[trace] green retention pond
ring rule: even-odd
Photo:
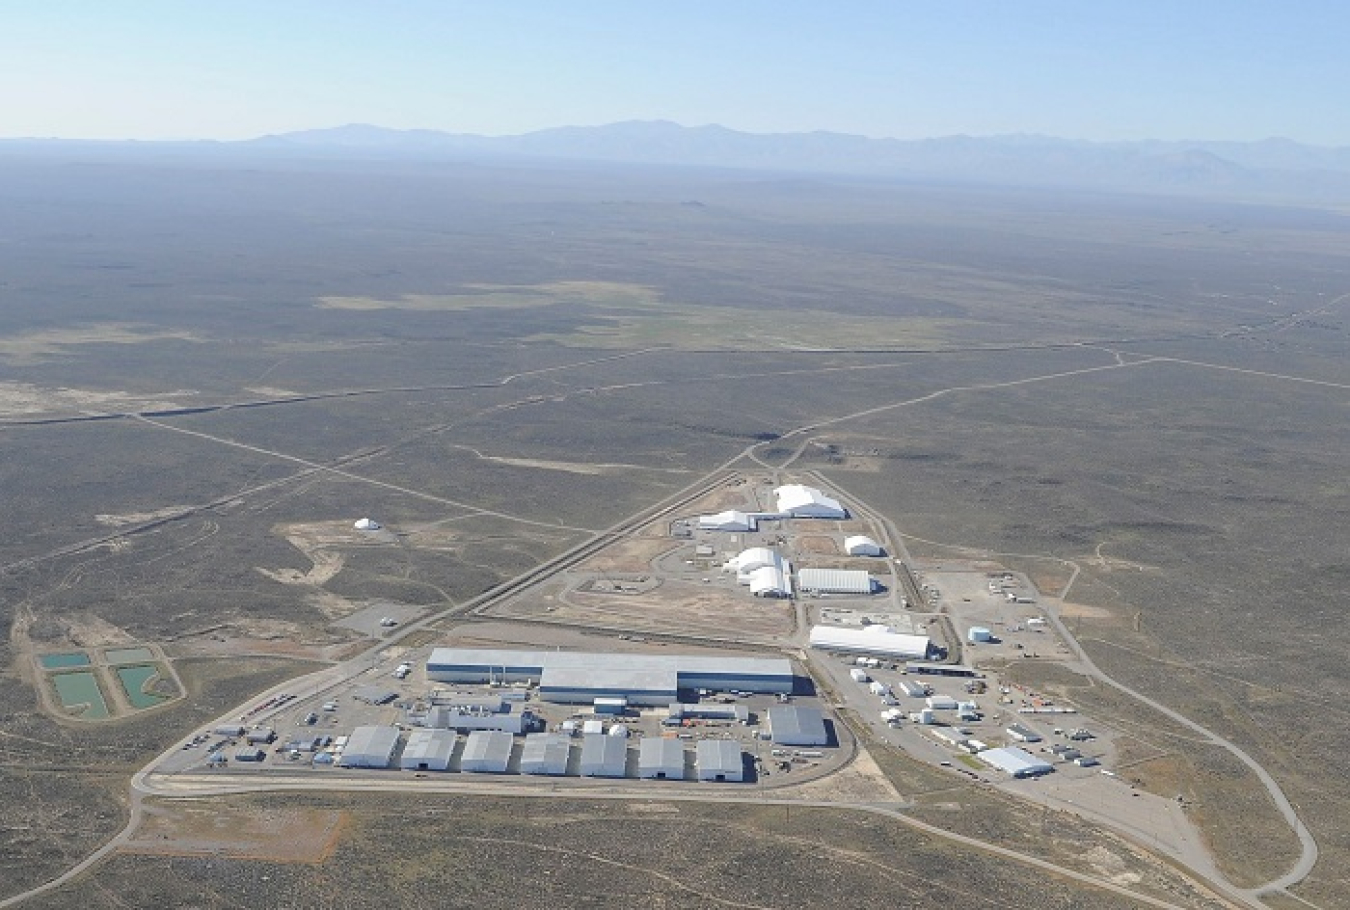
[[[105,651],[106,660],[111,664],[121,664],[142,662],[151,660],[155,657],[149,648],[139,647],[135,648],[111,649]]]
[[[64,708],[84,719],[100,719],[109,717],[107,705],[95,674],[91,671],[54,674],[51,679]]]
[[[70,652],[66,653],[60,653],[44,654],[39,657],[40,663],[43,668],[49,670],[89,666],[91,658],[84,652]]]
[[[146,684],[160,672],[154,664],[128,667],[119,667],[115,672],[132,706],[137,709],[150,708],[168,699],[165,696],[145,691]]]

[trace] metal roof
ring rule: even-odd
[[[453,731],[441,729],[418,728],[411,731],[401,759],[402,764],[415,764],[419,762],[447,762],[455,747],[457,736]]]
[[[627,753],[627,738],[595,734],[584,735],[580,766],[581,774],[587,776],[622,777],[626,773]]]
[[[685,759],[683,746],[679,740],[649,736],[643,738],[639,747],[638,766],[640,775],[662,771],[683,776]]]
[[[1022,777],[1046,773],[1053,771],[1053,766],[1037,758],[1024,750],[1014,747],[983,750],[975,755],[979,760],[988,765],[1017,777]]]
[[[388,765],[397,746],[399,737],[399,729],[394,726],[371,726],[358,726],[353,730],[344,749],[340,763],[345,766],[364,766],[383,767]]]
[[[673,671],[677,674],[725,674],[731,676],[751,676],[760,675],[772,677],[793,676],[791,662],[784,658],[763,658],[728,656],[703,656],[638,653],[605,653],[560,651],[531,651],[496,649],[435,648],[427,661],[427,669],[468,672],[481,671],[485,678],[491,671],[501,675],[504,668],[522,673],[532,672],[539,676],[546,669],[596,671],[631,671],[648,672],[656,670]]]
[[[706,739],[698,742],[696,748],[696,760],[700,776],[721,774],[740,776],[744,771],[741,747],[737,741],[728,739]]]
[[[810,633],[810,646],[816,648],[849,651],[883,655],[900,658],[927,656],[930,640],[928,636],[902,634],[890,632],[826,625],[813,626]]]
[[[823,744],[827,742],[827,734],[821,709],[784,705],[775,705],[768,708],[768,719],[769,729],[774,740],[791,740],[795,742],[804,742],[809,741],[813,744]]]
[[[570,753],[570,743],[568,738],[560,735],[544,733],[529,734],[525,739],[521,760],[522,773],[565,773]]]
[[[873,591],[873,581],[871,575],[863,570],[826,569],[818,568],[803,568],[798,573],[799,585],[804,592],[815,591],[834,593],[867,594]]]
[[[513,744],[512,734],[503,731],[487,730],[478,730],[469,735],[461,761],[461,768],[467,763],[478,764],[485,764],[496,769],[505,770],[509,762]]]

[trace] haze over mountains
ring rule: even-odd
[[[753,134],[715,125],[687,127],[667,121],[631,121],[591,127],[562,127],[509,136],[488,136],[419,129],[401,130],[359,124],[270,135],[239,143],[133,143],[137,146],[155,145],[229,147],[259,152],[459,159],[528,158],[632,164],[714,167],[1012,185],[1020,185],[1333,203],[1350,201],[1350,147],[1326,148],[1275,138],[1254,142],[1208,141],[1180,142],[1151,141],[1098,143],[1024,134],[986,137],[952,136],[919,140],[898,140],[828,132]],[[4,145],[26,144],[43,140],[10,140]]]

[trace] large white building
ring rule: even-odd
[[[598,734],[590,734],[583,737],[583,744],[580,759],[580,775],[590,777],[604,777],[617,778],[625,776],[627,763],[627,737]]]
[[[699,530],[742,533],[755,531],[757,527],[757,517],[742,511],[728,510],[716,514],[699,516],[698,524]]]
[[[350,735],[338,764],[344,767],[367,768],[387,768],[391,763],[399,741],[399,729],[394,726],[358,726]]]
[[[742,551],[725,564],[725,568],[736,571],[738,584],[749,584],[752,573],[764,568],[775,568],[785,571],[790,571],[789,563],[775,550],[765,547],[755,547]]]
[[[784,568],[773,566],[765,566],[751,572],[748,578],[748,585],[753,596],[771,598],[786,598],[791,596],[792,592],[791,576]]]
[[[680,740],[655,737],[644,737],[639,747],[638,766],[638,777],[647,779],[683,780],[685,775],[685,752]]]
[[[700,781],[716,781],[739,782],[744,780],[744,765],[739,741],[727,739],[706,739],[698,742],[696,748],[697,775]]]
[[[774,490],[778,513],[795,518],[818,518],[843,520],[848,517],[848,513],[838,500],[828,496],[818,489],[798,484],[779,486]]]
[[[889,626],[874,625],[857,628],[828,625],[812,626],[810,633],[810,646],[819,649],[877,655],[901,659],[924,659],[929,652],[930,640],[928,636],[895,633]]]
[[[853,535],[845,538],[844,543],[845,552],[851,556],[883,556],[883,549],[877,542],[870,537],[863,535]]]
[[[803,594],[831,594],[862,595],[871,594],[875,589],[875,583],[870,574],[862,570],[824,569],[820,568],[803,568],[798,574],[799,586]]]
[[[586,652],[435,648],[426,663],[427,678],[435,681],[472,683],[495,682],[537,682],[542,700],[562,703],[593,704],[597,697],[624,697],[633,706],[666,706],[679,700],[678,691],[705,688],[722,691],[734,689],[766,693],[792,693],[795,679],[790,661],[784,658],[592,653]]]
[[[521,774],[561,776],[566,774],[570,753],[570,743],[567,737],[556,734],[534,733],[525,738],[520,764]]]
[[[470,734],[466,742],[460,765],[462,771],[473,773],[505,773],[508,768],[513,747],[512,735],[503,731],[479,730]]]
[[[426,727],[467,732],[475,730],[499,730],[516,735],[527,732],[537,723],[532,712],[524,711],[519,713],[501,712],[465,706],[436,705],[427,710],[424,721]]]
[[[457,738],[452,730],[419,728],[411,731],[399,762],[401,768],[405,770],[424,771],[444,771],[448,769]]]
[[[1054,770],[1052,765],[1019,748],[1013,747],[989,749],[978,752],[976,758],[987,765],[1017,778],[1031,777],[1049,773]]]

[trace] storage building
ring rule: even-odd
[[[521,774],[565,776],[570,755],[570,744],[568,738],[557,734],[536,733],[526,736],[520,763]]]
[[[1012,747],[989,749],[976,753],[976,758],[987,765],[1017,778],[1031,777],[1052,772],[1054,767],[1049,763],[1041,760],[1020,748]]]
[[[920,683],[909,680],[901,680],[897,685],[903,693],[909,697],[922,698],[927,697],[928,693],[927,687]]]
[[[1026,743],[1033,743],[1042,741],[1042,737],[1032,729],[1020,723],[1014,723],[1005,729],[1010,738],[1016,741]]]
[[[683,780],[685,775],[685,751],[679,740],[654,737],[644,737],[640,745],[638,760],[638,777],[647,779]]]
[[[957,700],[950,696],[939,694],[927,697],[926,701],[927,707],[932,710],[956,710],[959,704]]]
[[[462,771],[473,773],[505,773],[509,766],[513,745],[513,739],[510,733],[493,730],[478,730],[470,734],[466,742],[460,765]]]
[[[817,746],[828,745],[829,739],[823,715],[820,709],[787,705],[775,705],[768,708],[768,725],[771,738],[774,744],[796,746]]]
[[[696,747],[696,762],[699,781],[716,781],[739,782],[744,780],[744,765],[740,746],[737,741],[725,739],[700,740]]]
[[[818,518],[843,520],[848,517],[847,511],[837,500],[826,495],[818,489],[798,484],[779,486],[774,492],[779,513],[794,518]]]
[[[391,763],[399,741],[399,729],[394,726],[380,726],[370,725],[355,728],[350,735],[339,762],[342,767],[371,768],[387,768]]]
[[[735,571],[738,583],[745,585],[750,584],[753,573],[764,568],[776,568],[785,572],[790,569],[789,565],[778,552],[766,547],[754,547],[741,552],[727,562],[724,568]]]
[[[625,776],[627,763],[627,743],[625,738],[592,734],[584,737],[580,761],[580,775],[590,777],[599,777],[620,778]]]
[[[750,712],[748,707],[742,704],[725,704],[713,702],[700,702],[691,704],[673,703],[668,707],[668,717],[678,721],[687,718],[705,718],[733,720],[744,723],[750,719]]]
[[[836,594],[859,595],[871,594],[875,589],[875,582],[867,571],[858,570],[807,568],[799,570],[798,577],[799,586],[803,594]]]
[[[714,689],[774,693],[791,693],[795,682],[790,661],[783,658],[760,658],[725,656],[697,656],[477,649],[435,648],[426,664],[428,678],[444,682],[538,682],[541,699],[564,703],[593,704],[596,697],[627,697],[630,705],[665,706],[678,700],[678,690]]]
[[[885,626],[870,626],[862,628],[854,628],[830,625],[812,626],[810,633],[810,646],[819,649],[864,654],[874,654],[899,659],[927,656],[931,644],[928,636],[895,633]]]
[[[401,769],[419,771],[444,771],[448,769],[458,736],[450,730],[420,728],[411,731],[399,762]]]
[[[993,640],[992,632],[987,627],[977,626],[971,626],[968,631],[968,640],[972,643],[987,643]]]
[[[876,541],[866,535],[853,535],[845,538],[844,543],[845,552],[851,556],[866,556],[873,557],[883,555],[883,549]]]
[[[735,510],[728,510],[716,514],[699,516],[698,525],[700,530],[738,533],[743,532],[754,532],[757,528],[757,519],[748,513]]]

